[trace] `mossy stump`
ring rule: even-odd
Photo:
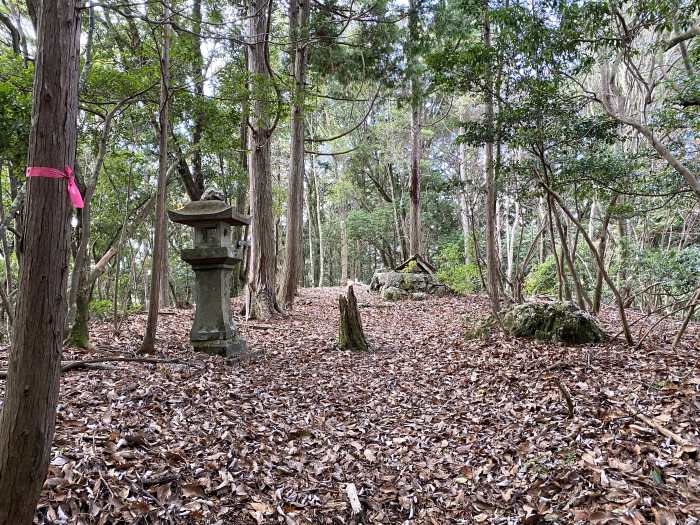
[[[339,348],[343,350],[364,351],[368,350],[368,344],[365,337],[355,295],[352,286],[348,286],[347,297],[340,294],[339,299],[340,320],[339,327],[338,344]]]

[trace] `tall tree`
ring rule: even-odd
[[[490,64],[487,64],[488,72],[486,76],[484,93],[485,97],[485,124],[489,132],[490,137],[485,144],[485,177],[486,205],[485,209],[486,217],[486,248],[488,293],[492,311],[497,317],[500,309],[500,263],[497,251],[496,204],[496,165],[494,157],[494,148],[493,131],[495,126],[494,117],[494,82],[493,73],[490,69]],[[488,3],[483,11],[483,42],[486,50],[490,52],[491,44],[491,26]]]
[[[249,128],[249,161],[251,228],[250,253],[246,299],[247,316],[253,318],[268,319],[280,311],[276,298],[276,266],[275,221],[273,213],[271,161],[271,139],[276,123],[272,122],[272,109],[277,103],[277,98],[269,96],[273,86],[269,64],[269,51],[268,46],[273,0],[251,0],[248,5],[248,63],[252,96]]]
[[[46,473],[55,424],[66,307],[69,202],[66,193],[68,181],[37,177],[28,179],[23,232],[23,264],[21,269],[15,315],[14,339],[9,354],[5,399],[0,420],[0,525],[23,525],[32,523],[35,509]],[[78,108],[78,79],[80,40],[80,4],[75,0],[45,0],[39,4],[33,97],[32,124],[28,153],[28,166],[63,170],[74,166],[76,146],[76,128]]]
[[[411,126],[410,134],[411,138],[411,154],[409,188],[410,201],[409,216],[409,247],[411,255],[423,254],[422,240],[420,191],[421,183],[420,164],[423,152],[423,142],[421,134],[423,122],[423,88],[418,70],[419,59],[417,50],[420,37],[419,30],[419,12],[416,4],[417,0],[409,0],[408,23],[408,42],[406,57],[408,62],[407,66],[410,88]]]
[[[148,315],[145,334],[140,349],[140,353],[154,353],[161,295],[162,277],[164,269],[163,260],[167,251],[167,247],[165,215],[167,184],[169,120],[168,113],[170,92],[169,88],[170,78],[170,9],[166,1],[163,5],[164,13],[163,36],[160,63],[161,80],[159,116],[159,169],[157,183],[157,196],[155,206],[155,222],[148,310]]]
[[[305,161],[304,146],[304,116],[305,84],[307,63],[308,25],[310,6],[310,0],[290,0],[289,9],[289,30],[291,66],[293,74],[293,88],[290,106],[291,111],[290,172],[288,183],[286,248],[284,272],[280,294],[280,301],[285,308],[291,308],[303,270],[303,221]]]

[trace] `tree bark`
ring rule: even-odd
[[[165,215],[168,169],[169,97],[170,69],[170,7],[166,1],[163,5],[164,13],[163,40],[160,61],[161,77],[159,123],[159,170],[157,184],[157,195],[155,205],[155,225],[152,258],[148,313],[145,335],[139,350],[140,353],[155,353],[156,336],[160,303],[160,291],[162,282],[163,260],[166,253],[166,230]]]
[[[291,105],[291,115],[290,174],[288,184],[286,246],[283,277],[280,295],[280,302],[284,308],[291,308],[297,292],[299,282],[302,277],[303,265],[303,222],[305,158],[304,145],[304,108],[308,37],[308,22],[310,7],[310,0],[289,0],[289,33],[294,83]]]
[[[54,432],[66,306],[69,200],[66,193],[66,181],[39,177],[28,179],[22,241],[24,254],[17,297],[14,340],[8,356],[8,373],[4,404],[0,419],[0,525],[28,525],[32,522],[40,491],[47,472],[50,450]],[[80,30],[80,5],[74,0],[44,0],[40,5],[33,97],[32,122],[28,155],[28,166],[49,167],[63,170],[65,166],[73,167],[75,162]]]
[[[553,257],[554,257],[558,282],[558,298],[561,302],[562,299],[571,300],[571,292],[564,272],[563,257],[558,254],[556,247],[556,240],[554,234],[554,224],[553,217],[554,207],[552,195],[547,195],[547,224]]]
[[[368,350],[368,345],[363,331],[361,319],[355,295],[352,286],[348,286],[347,293],[347,297],[339,295],[339,308],[340,314],[338,344],[339,348],[343,350],[362,351]]]
[[[194,43],[194,59],[192,63],[192,72],[194,85],[195,103],[193,114],[192,145],[192,177],[200,198],[204,190],[204,179],[202,163],[201,141],[204,129],[205,116],[200,107],[204,99],[204,80],[205,74],[203,57],[201,47],[202,15],[201,0],[194,0],[192,14],[192,24]]]
[[[408,253],[408,245],[403,227],[404,222],[399,211],[399,204],[395,190],[397,182],[400,186],[400,181],[395,181],[394,171],[392,163],[387,163],[387,173],[389,180],[390,195],[392,207],[395,231],[399,246],[402,261],[407,260],[410,256]]]
[[[268,47],[270,19],[273,0],[250,0],[248,7],[248,60],[249,72],[252,77],[252,91],[254,95],[251,106],[249,144],[250,200],[251,217],[251,240],[247,287],[246,292],[246,309],[248,318],[268,319],[280,311],[276,298],[275,224],[272,206],[272,182],[270,142],[273,130],[271,123],[270,107],[272,104],[269,98],[271,78],[271,73],[268,66]]]
[[[169,288],[170,276],[170,270],[168,256],[168,252],[169,248],[167,239],[168,235],[168,225],[167,220],[164,220],[163,228],[163,232],[162,234],[164,238],[161,256],[160,282],[159,291],[160,296],[159,301],[159,308],[167,308],[172,305],[171,296]]]
[[[500,281],[499,260],[497,252],[496,205],[496,183],[494,157],[494,144],[491,138],[485,145],[485,178],[486,200],[486,248],[488,293],[493,314],[498,317],[500,309]],[[488,74],[485,110],[486,125],[490,130],[494,130],[494,118],[493,95],[489,90],[493,88],[492,76]],[[487,5],[484,10],[483,33],[484,44],[487,48],[491,48],[491,33]]]
[[[315,214],[312,209],[313,192],[312,191],[311,181],[310,181],[307,176],[306,181],[307,188],[305,201],[307,213],[308,240],[309,244],[309,261],[310,265],[309,276],[309,286],[314,288],[316,281],[316,264],[314,235],[315,223]]]
[[[604,260],[606,254],[609,225],[612,213],[612,209],[618,200],[619,194],[614,193],[604,215],[599,235],[599,239],[598,250],[602,259]],[[592,304],[592,311],[595,315],[599,313],[601,306],[603,283],[603,278],[602,273],[599,268],[596,275],[596,280]]]
[[[467,145],[463,141],[459,146],[459,175],[461,186],[459,194],[460,216],[463,236],[464,264],[470,264],[469,239],[470,239],[469,222],[469,202],[466,190],[466,185],[468,181],[467,158]],[[460,130],[460,134],[467,132],[463,126]]]
[[[409,0],[408,24],[410,40],[407,53],[409,62],[408,66],[411,95],[411,148],[409,194],[410,198],[409,219],[409,246],[410,256],[417,255],[423,255],[422,238],[420,188],[421,182],[420,163],[422,156],[423,142],[421,133],[422,127],[423,97],[421,82],[414,64],[418,61],[417,50],[419,36],[419,16],[415,0]]]
[[[347,284],[348,278],[348,242],[347,219],[347,203],[342,203],[340,211],[340,236],[341,240],[340,251],[341,264],[340,285],[343,286]]]
[[[315,202],[317,228],[319,248],[319,261],[318,265],[319,269],[318,282],[318,287],[323,287],[324,277],[324,251],[323,232],[321,212],[321,204],[319,178],[312,157],[311,166],[311,171],[314,182],[316,203]]]
[[[422,241],[421,208],[420,187],[421,183],[420,164],[422,153],[421,124],[421,107],[413,107],[411,114],[411,156],[409,190],[410,205],[409,212],[409,246],[410,256],[417,255],[422,255]]]

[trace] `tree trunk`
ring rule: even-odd
[[[515,248],[518,224],[520,223],[520,203],[516,200],[514,204],[515,210],[515,214],[513,224],[508,226],[507,235],[507,268],[506,272],[507,280],[512,284],[513,272],[515,264],[516,248]]]
[[[340,236],[341,240],[340,249],[341,266],[340,285],[345,286],[348,280],[348,242],[347,219],[347,207],[346,203],[341,204],[340,217]]]
[[[400,204],[397,199],[395,190],[396,184],[392,163],[388,163],[387,168],[387,173],[389,180],[390,193],[394,222],[395,229],[401,255],[401,260],[403,261],[407,260],[410,256],[408,253],[408,245],[403,227],[403,220],[400,215],[399,208]],[[397,184],[401,184],[399,180]]]
[[[164,239],[163,244],[163,250],[161,254],[161,261],[160,280],[159,291],[160,295],[159,302],[159,308],[169,308],[172,304],[171,297],[169,292],[170,272],[168,256],[168,244],[167,237],[168,225],[167,220],[164,220],[163,230],[163,235]]]
[[[340,295],[339,300],[340,319],[339,324],[338,347],[343,350],[364,351],[368,350],[368,345],[363,331],[361,319],[357,304],[356,298],[352,286],[348,286],[347,293],[347,297]]]
[[[308,240],[309,244],[309,260],[310,264],[309,279],[309,286],[314,288],[316,281],[316,264],[314,234],[315,214],[312,209],[313,192],[312,191],[311,181],[307,178],[307,192],[305,201],[306,205],[307,213]]]
[[[250,109],[250,99],[247,81],[243,96],[243,101],[241,105],[241,120],[239,130],[240,151],[239,156],[239,161],[242,172],[248,174],[248,154],[247,150],[248,142],[248,128]],[[249,249],[244,245],[243,252],[243,259],[236,270],[234,270],[234,290],[237,296],[245,285],[247,278],[247,271],[249,256]],[[249,214],[250,209],[248,199],[250,182],[248,179],[247,184],[237,184],[236,207],[237,211],[242,214]],[[248,241],[249,225],[247,225],[240,230],[240,241]],[[243,58],[243,65],[248,69],[247,47],[244,47]]]
[[[628,228],[627,219],[623,218],[619,218],[617,222],[619,245],[619,255],[620,259],[619,264],[620,269],[618,274],[620,294],[622,297],[624,302],[628,307],[631,295],[631,287],[628,276],[628,267],[629,251]]]
[[[192,143],[192,175],[195,185],[199,190],[201,196],[204,190],[204,180],[202,164],[201,141],[204,129],[205,116],[200,107],[204,99],[204,85],[205,79],[204,62],[201,47],[202,13],[201,4],[201,0],[194,0],[192,14],[192,36],[194,39],[194,59],[191,64],[193,68],[192,73],[194,83],[195,107],[193,114]]]
[[[466,190],[466,186],[468,178],[467,161],[467,146],[463,141],[459,146],[459,177],[462,186],[459,193],[460,215],[463,237],[464,262],[468,265],[470,263],[469,242],[470,235],[469,228],[469,204]],[[460,134],[467,133],[463,126],[460,130]]]
[[[556,240],[554,234],[553,207],[553,199],[549,194],[546,201],[547,203],[547,223],[549,236],[557,274],[558,284],[558,300],[566,299],[567,300],[571,300],[571,294],[568,282],[564,273],[562,258],[559,255],[556,248]]]
[[[606,254],[608,234],[608,230],[613,208],[618,200],[619,194],[615,193],[612,197],[610,202],[606,210],[602,223],[599,235],[599,241],[598,250],[602,259],[604,260]],[[592,311],[595,315],[599,313],[601,306],[603,283],[603,275],[599,268],[596,275],[596,281],[592,303]]]
[[[539,228],[544,230],[547,226],[546,213],[544,206],[544,198],[540,196],[538,199],[538,220]],[[538,262],[541,264],[545,262],[546,256],[546,236],[544,233],[540,238],[539,247],[539,251]]]
[[[0,232],[0,239],[4,261],[5,283],[1,284],[3,301],[7,313],[8,323],[8,334],[10,342],[12,338],[11,332],[14,321],[14,309],[10,302],[9,297],[12,290],[12,279],[11,256],[12,251],[8,241],[6,228],[2,228]],[[0,217],[5,217],[5,211],[3,201],[3,194],[2,187],[0,184]],[[0,162],[0,172],[2,169],[2,165]]]
[[[488,293],[493,314],[498,317],[500,309],[500,282],[499,261],[497,252],[496,205],[497,196],[494,157],[494,144],[492,140],[485,144],[485,176],[486,204],[485,208],[486,218],[486,248]],[[486,91],[485,120],[488,128],[493,130],[494,122],[493,93]],[[488,5],[484,9],[483,37],[486,48],[491,48],[491,33],[488,12]],[[487,83],[487,91],[494,86],[490,74]]]
[[[323,233],[321,213],[321,204],[319,180],[313,159],[311,160],[311,170],[315,188],[316,206],[316,213],[317,229],[319,245],[319,264],[318,287],[323,287],[324,277],[324,252]]]
[[[419,37],[419,15],[415,0],[409,0],[408,22],[409,38],[407,57],[409,63],[408,67],[411,95],[411,147],[409,193],[410,198],[409,219],[409,246],[410,256],[417,255],[423,255],[421,217],[420,187],[421,183],[420,164],[422,156],[423,143],[421,134],[422,126],[423,96],[421,82],[416,65],[419,59],[417,49]]]
[[[575,267],[575,252],[573,255],[569,250],[568,241],[566,233],[562,225],[559,213],[555,211],[554,214],[555,222],[561,242],[562,257],[568,268],[573,280],[574,284],[578,307],[582,310],[586,310],[586,306],[591,304],[591,302],[584,290]]]
[[[269,100],[271,73],[268,67],[268,54],[269,22],[273,1],[251,0],[248,6],[248,62],[254,96],[251,107],[249,142],[250,202],[251,216],[251,243],[246,296],[247,318],[268,319],[280,311],[276,299],[275,224],[272,205],[272,181],[270,147],[270,141],[272,133],[270,111],[274,104]]]
[[[283,278],[280,294],[280,301],[285,308],[291,308],[303,273],[303,222],[305,157],[304,148],[304,109],[308,35],[308,22],[310,7],[310,0],[289,0],[289,33],[294,82],[291,105],[291,115],[290,174],[288,186],[286,247]]]
[[[155,205],[155,228],[153,246],[147,324],[145,334],[139,352],[144,353],[155,353],[155,348],[162,280],[163,262],[166,253],[166,229],[165,216],[168,163],[169,102],[170,32],[170,9],[167,2],[163,4],[164,12],[163,43],[160,61],[161,77],[159,121],[159,170],[157,184],[157,195]]]
[[[69,200],[66,194],[66,181],[33,176],[26,183],[27,188],[23,235],[23,259],[17,296],[14,339],[8,357],[8,371],[4,403],[0,419],[0,525],[27,525],[32,523],[41,488],[47,472],[50,450],[54,432],[66,307]],[[40,4],[31,126],[28,156],[28,166],[53,168],[63,170],[65,166],[73,167],[75,161],[80,30],[80,5],[73,0],[45,0]]]
[[[409,194],[410,199],[409,218],[409,246],[410,256],[417,255],[422,255],[422,238],[421,215],[420,188],[421,181],[420,170],[420,162],[422,154],[421,123],[421,107],[413,107],[411,115],[411,156],[410,171]]]

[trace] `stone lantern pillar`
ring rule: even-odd
[[[177,210],[168,210],[170,221],[194,227],[193,247],[181,250],[181,258],[193,267],[195,275],[194,295],[196,307],[191,333],[191,342],[195,350],[211,354],[231,356],[238,355],[245,351],[245,341],[239,337],[231,313],[230,294],[232,270],[235,264],[242,260],[245,241],[233,241],[232,226],[240,227],[250,223],[250,217],[239,214],[223,201],[223,196],[214,192],[206,192],[204,198],[212,194],[207,200],[194,201]]]

